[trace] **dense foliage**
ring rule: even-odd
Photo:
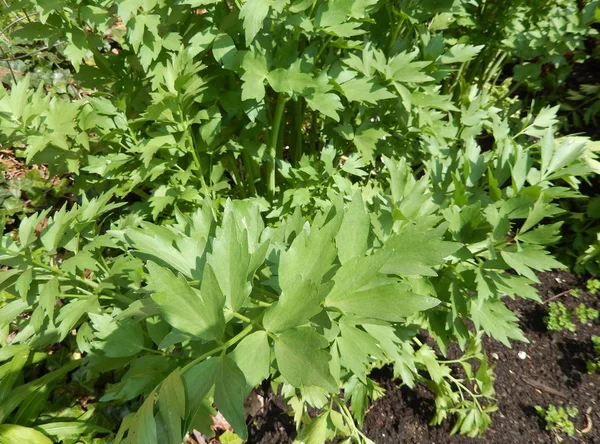
[[[551,253],[575,204],[597,211],[598,202],[584,197],[580,189],[599,172],[598,144],[580,136],[559,136],[559,106],[554,103],[535,104],[520,99],[548,83],[565,81],[574,60],[593,57],[585,47],[597,35],[598,2],[305,0],[185,1],[148,0],[18,0],[7,7],[3,48],[8,88],[0,87],[0,142],[33,167],[27,173],[33,182],[43,173],[55,182],[10,183],[1,191],[3,234],[0,250],[0,435],[34,442],[179,443],[192,428],[209,435],[216,408],[241,438],[247,437],[244,398],[265,380],[292,406],[299,442],[318,443],[338,435],[350,442],[370,442],[360,429],[367,407],[384,392],[369,376],[372,369],[390,364],[403,385],[426,384],[436,395],[435,425],[451,418],[456,432],[475,437],[485,431],[495,412],[493,371],[480,347],[484,333],[506,344],[525,339],[502,297],[537,299],[536,272],[565,267]],[[565,254],[583,267],[597,267],[599,247],[581,233],[582,246]],[[457,344],[462,354],[448,357],[448,345]],[[38,197],[23,206],[21,195]]]

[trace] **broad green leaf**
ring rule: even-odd
[[[58,277],[54,277],[42,286],[40,293],[39,303],[40,305],[46,313],[47,316],[52,319],[53,317],[56,301],[59,296],[59,282]]]
[[[141,229],[128,229],[124,232],[125,238],[132,246],[146,257],[157,263],[169,265],[189,278],[196,279],[203,279],[199,267],[199,261],[204,253],[205,243],[192,238],[179,236],[162,227],[147,223],[143,223]]]
[[[42,433],[34,429],[14,424],[0,424],[0,443],[3,444],[52,444],[52,441]]]
[[[501,301],[489,300],[480,300],[472,302],[471,313],[472,319],[478,329],[482,329],[489,335],[498,340],[508,347],[511,347],[509,339],[519,340],[525,342],[529,342],[518,327],[518,319]]]
[[[215,377],[215,388],[214,395],[215,403],[218,409],[228,421],[239,436],[245,440],[248,436],[244,413],[244,401],[246,394],[246,381],[243,373],[232,359],[227,356],[221,356],[218,361]]]
[[[378,84],[372,79],[364,77],[360,78],[356,78],[348,81],[340,85],[344,94],[349,101],[354,101],[362,103],[368,103],[376,105],[378,101],[395,98],[395,95],[391,93],[384,87]]]
[[[252,51],[249,51],[245,53],[242,63],[242,67],[244,72],[241,78],[244,82],[242,86],[242,101],[253,99],[259,102],[263,100],[265,95],[265,91],[264,82],[268,73],[267,61],[263,55]]]
[[[339,348],[341,360],[344,366],[351,371],[364,383],[366,383],[367,373],[370,369],[368,364],[384,357],[377,341],[369,334],[355,327],[340,323],[341,336],[337,339],[337,344]]]
[[[180,444],[183,440],[182,421],[185,417],[186,410],[185,395],[185,391],[182,379],[178,368],[163,381],[159,390],[159,411],[167,430],[169,440],[169,444]]]
[[[246,0],[243,5],[240,11],[240,17],[244,22],[245,37],[246,45],[250,46],[255,37],[261,29],[264,21],[268,14],[271,6],[274,2],[273,0]]]
[[[354,195],[352,201],[345,212],[342,223],[336,237],[336,244],[340,261],[343,264],[354,257],[363,256],[367,250],[367,244],[370,228],[370,219],[364,208],[361,192],[357,191]]]
[[[548,252],[533,245],[530,245],[519,251],[509,251],[505,250],[501,252],[501,256],[507,264],[520,274],[528,278],[537,283],[539,281],[532,269],[540,271],[548,271],[552,269],[561,269],[565,266],[553,258]]]
[[[199,338],[212,339],[220,337],[225,325],[222,302],[219,305],[219,295],[214,293],[205,296],[199,291],[192,288],[182,276],[175,277],[171,271],[152,262],[148,262],[149,280],[154,290],[152,298],[158,306],[158,310],[168,323],[179,330]]]
[[[418,232],[416,229],[408,228],[401,232],[390,237],[387,241],[385,247],[386,250],[392,251],[392,255],[389,260],[383,267],[381,271],[388,274],[396,274],[402,276],[416,275],[435,276],[436,274],[433,267],[443,264],[445,258],[457,251],[459,247],[458,243],[442,241],[437,231],[433,230],[425,232]]]
[[[320,414],[317,418],[313,419],[305,429],[301,433],[301,442],[307,444],[325,444],[327,439],[328,431],[328,411]]]
[[[94,347],[104,352],[106,356],[111,358],[132,356],[140,352],[143,348],[144,342],[143,331],[139,323],[130,321],[124,321],[120,322],[116,321],[108,314],[99,314],[89,313],[88,315],[96,332],[95,335],[99,340],[94,343]]]
[[[345,313],[351,313],[367,317],[395,322],[400,322],[405,318],[420,311],[424,311],[439,305],[439,300],[428,296],[423,296],[412,293],[407,285],[403,284],[387,284],[352,293],[344,293],[333,299],[326,299],[326,305],[330,307],[334,307]]]
[[[330,375],[328,363],[330,356],[324,349],[328,346],[327,340],[316,332],[313,328],[306,326],[285,331],[277,337],[274,348],[278,366],[281,373],[288,382],[295,387],[308,386],[319,386],[331,392],[338,392],[336,381]]]
[[[127,438],[127,443],[130,444],[143,443],[154,444],[158,444],[157,426],[154,413],[154,407],[156,392],[154,389],[146,398],[143,404],[135,414],[134,423],[130,429]]]
[[[244,338],[229,355],[243,373],[246,380],[246,392],[255,387],[263,381],[268,378],[271,358],[271,350],[266,331],[257,331]]]
[[[36,429],[42,431],[45,435],[49,435],[61,439],[67,439],[76,436],[80,436],[90,434],[106,434],[111,433],[111,430],[88,421],[66,421],[62,422],[53,422],[36,425]]]
[[[333,278],[334,285],[327,297],[328,302],[336,301],[340,297],[342,297],[347,294],[352,293],[371,283],[384,264],[389,260],[392,252],[380,250],[376,253],[369,256],[361,257],[354,257],[343,264],[336,272]]]
[[[29,348],[24,348],[19,353],[15,354],[9,364],[5,364],[8,366],[8,374],[3,377],[0,381],[0,403],[2,403],[9,395],[15,383],[21,374],[30,354]]]
[[[202,402],[213,386],[215,382],[215,376],[219,365],[217,358],[210,358],[182,371],[182,378],[184,383],[186,395],[186,424],[189,424],[190,422],[202,408]]]
[[[445,55],[441,56],[441,62],[445,64],[454,63],[463,63],[468,61],[474,58],[485,47],[481,45],[476,46],[463,44],[459,43],[452,46],[449,50]]]
[[[295,280],[291,281],[275,303],[268,308],[265,314],[263,322],[264,328],[271,332],[280,332],[304,324],[313,316],[321,311],[321,302],[325,296],[321,290],[320,286],[310,281],[303,280],[299,275]]]
[[[118,383],[111,386],[102,396],[101,401],[106,402],[115,400],[122,401],[127,401],[147,393],[151,390],[164,378],[168,376],[174,366],[174,362],[161,356],[151,355],[144,355],[132,361],[130,367]]]
[[[294,240],[288,250],[282,253],[279,264],[279,285],[284,291],[290,289],[291,284],[297,281],[299,275],[303,281],[320,284],[324,276],[332,265],[337,253],[334,240],[339,228],[339,219],[334,219],[322,227],[312,227],[303,229]]]
[[[3,327],[14,321],[16,317],[22,313],[27,309],[29,305],[23,300],[14,300],[0,308],[0,327]]]
[[[221,290],[225,296],[226,306],[233,311],[236,311],[244,305],[246,299],[251,291],[251,285],[248,279],[249,268],[251,257],[249,252],[247,231],[239,229],[232,215],[226,217],[221,228],[217,228],[217,233],[212,245],[212,252],[208,255],[207,262],[212,267]]]

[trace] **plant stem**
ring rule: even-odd
[[[277,146],[279,138],[278,137],[285,108],[285,104],[288,99],[282,92],[278,96],[276,107],[273,118],[270,139],[269,154],[269,158],[267,166],[267,198],[271,203],[274,199],[275,185],[276,164],[277,158]]]
[[[238,342],[251,332],[253,328],[252,323],[246,327],[242,331],[228,341],[217,347],[203,354],[182,368],[181,372],[182,374],[200,362],[214,354],[219,352],[225,350]]]
[[[300,98],[294,103],[294,132],[295,138],[292,142],[291,151],[291,159],[293,164],[297,164],[300,159],[302,152],[302,135],[303,113],[303,104]]]

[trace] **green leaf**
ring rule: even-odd
[[[385,249],[391,251],[392,255],[381,271],[388,274],[394,274],[402,276],[418,275],[435,276],[436,274],[433,267],[444,263],[444,259],[458,250],[460,244],[452,242],[446,242],[441,240],[437,231],[433,230],[424,232],[420,232],[415,228],[406,227],[403,231],[390,237],[385,244]]]
[[[369,334],[355,327],[340,323],[341,336],[337,339],[337,344],[339,348],[341,360],[344,366],[355,374],[362,382],[366,384],[367,372],[371,370],[368,364],[384,357],[377,341]]]
[[[268,377],[269,373],[271,358],[271,349],[269,345],[268,336],[265,331],[257,331],[244,338],[229,355],[243,373],[246,381],[246,392],[255,387]]]
[[[186,393],[186,398],[187,402],[186,407],[186,422],[189,426],[190,422],[202,408],[202,402],[215,383],[215,377],[218,366],[218,360],[215,358],[210,358],[201,362],[182,372],[182,377]]]
[[[0,383],[0,403],[2,403],[10,394],[15,383],[21,374],[30,354],[29,348],[24,348],[14,355],[7,367],[8,373],[1,378]]]
[[[197,290],[193,289],[182,276],[175,277],[171,271],[159,266],[152,262],[148,262],[147,267],[149,271],[149,280],[154,290],[152,298],[156,303],[161,314],[168,323],[179,330],[199,338],[212,339],[220,337],[225,325],[223,310],[223,301],[219,302],[220,297],[215,291],[205,296]]]
[[[564,265],[553,258],[550,253],[534,245],[529,245],[518,251],[511,251],[505,250],[500,253],[506,263],[521,275],[525,276],[538,284],[539,281],[532,269],[540,271],[548,271],[552,269],[561,269],[565,267]]]
[[[251,257],[249,252],[247,231],[239,229],[232,214],[225,218],[222,228],[218,228],[212,247],[212,252],[208,255],[207,262],[212,267],[220,288],[225,296],[225,304],[231,311],[236,311],[244,305],[246,299],[251,291],[251,285],[248,279],[249,268]]]
[[[166,427],[169,439],[169,444],[181,444],[183,437],[182,426],[181,422],[185,417],[186,410],[185,395],[185,391],[182,378],[177,368],[162,382],[159,392],[159,408],[160,414]]]
[[[261,29],[264,21],[268,14],[271,6],[274,2],[273,0],[246,0],[243,5],[240,11],[240,18],[244,21],[245,40],[247,46],[250,46],[255,37]]]
[[[313,316],[321,311],[321,302],[325,295],[320,290],[320,286],[310,281],[302,280],[301,276],[297,276],[296,279],[289,283],[277,301],[265,313],[263,324],[266,329],[271,332],[280,332],[304,324]]]
[[[338,252],[338,256],[342,264],[355,257],[363,256],[367,250],[367,244],[370,228],[370,219],[364,208],[361,191],[357,191],[354,195],[352,200],[345,213],[338,233],[335,240]]]
[[[244,401],[246,394],[246,381],[243,373],[232,359],[227,356],[223,356],[219,358],[215,378],[215,390],[214,395],[215,403],[218,409],[228,421],[239,436],[245,440],[248,436],[244,413]]]
[[[242,67],[244,72],[241,78],[244,82],[242,86],[242,101],[254,99],[259,102],[263,100],[265,95],[265,91],[264,82],[267,77],[268,72],[267,61],[263,55],[253,51],[249,51],[245,53],[242,63]]]
[[[328,426],[328,411],[320,414],[317,418],[313,419],[306,428],[302,430],[301,435],[301,442],[307,444],[325,444],[327,438]]]
[[[71,438],[74,436],[79,436],[91,434],[107,434],[112,432],[108,429],[95,424],[89,421],[65,421],[63,422],[53,422],[36,425],[36,429],[42,431],[45,435],[49,435],[61,439],[66,439]]]
[[[0,424],[0,443],[3,444],[52,444],[52,441],[39,431],[26,427],[14,424]]]
[[[379,250],[377,253],[364,257],[355,257],[344,263],[336,272],[333,278],[334,285],[327,297],[327,301],[334,301],[346,294],[352,293],[371,283],[385,263],[389,260],[392,252]]]
[[[147,397],[142,405],[134,416],[134,423],[130,429],[127,438],[128,444],[144,443],[151,444],[158,444],[158,438],[156,422],[154,414],[154,406],[156,390],[153,390]]]
[[[124,357],[131,356],[138,353],[143,349],[144,341],[143,332],[139,323],[129,321],[117,322],[109,314],[99,314],[89,313],[88,315],[96,332],[95,335],[100,341],[95,342],[94,346],[103,351],[107,357]]]
[[[489,300],[478,300],[473,302],[471,308],[471,313],[472,319],[478,329],[481,328],[488,334],[501,342],[508,347],[511,347],[509,339],[519,340],[525,342],[529,342],[522,333],[518,326],[518,319],[502,302],[488,299]]]
[[[285,331],[277,337],[274,348],[278,366],[283,377],[294,387],[309,386],[319,386],[331,392],[337,392],[338,388],[336,382],[330,374],[328,363],[330,356],[324,349],[328,346],[327,340],[316,332],[313,328],[305,326]]]
[[[299,275],[304,282],[312,282],[316,284],[320,284],[324,276],[330,269],[337,254],[334,239],[339,229],[339,218],[329,222],[323,227],[311,226],[310,231],[306,228],[302,230],[294,240],[288,250],[282,253],[279,264],[279,285],[284,291],[292,289],[292,283],[297,283]]]
[[[387,284],[352,293],[343,293],[335,298],[326,298],[326,306],[334,307],[345,313],[351,313],[362,316],[395,322],[400,322],[408,316],[434,307],[439,304],[439,300],[428,296],[423,296],[412,293],[407,285],[403,284]]]
[[[340,86],[344,94],[349,101],[355,101],[361,103],[369,103],[375,106],[379,101],[383,100],[395,98],[395,95],[391,93],[384,87],[378,84],[372,79],[365,77],[353,79],[343,83]]]
[[[456,63],[463,63],[468,61],[474,58],[485,47],[481,45],[476,46],[463,44],[459,43],[451,46],[449,50],[445,55],[441,56],[441,63],[447,64]]]
[[[125,238],[132,246],[146,257],[159,264],[169,265],[189,278],[194,279],[202,279],[201,271],[199,269],[199,258],[203,257],[205,246],[205,242],[194,238],[179,236],[168,230],[166,228],[147,223],[142,223],[142,229],[128,229],[124,231]],[[113,235],[117,237],[116,231]],[[177,244],[176,248],[173,244]]]

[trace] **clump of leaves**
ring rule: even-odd
[[[534,406],[538,414],[546,423],[546,430],[553,432],[559,439],[559,433],[564,433],[570,436],[575,435],[575,424],[571,421],[579,415],[579,409],[572,407],[557,407],[551,404],[546,408],[539,406]]]
[[[591,340],[593,347],[594,352],[596,359],[592,360],[586,361],[587,370],[589,374],[596,373],[600,367],[600,336],[591,336]]]
[[[586,287],[588,291],[592,294],[596,294],[600,289],[600,280],[596,279],[589,279],[586,283]]]
[[[548,309],[548,313],[544,320],[548,329],[549,330],[558,331],[567,330],[572,332],[576,332],[576,325],[572,321],[572,314],[562,302],[550,302]]]
[[[582,303],[575,309],[575,313],[581,324],[586,324],[589,322],[598,318],[599,314],[598,310],[586,306],[586,305]]]
[[[599,314],[597,310],[587,306],[582,303],[572,310],[568,310],[564,304],[560,302],[550,302],[548,308],[548,313],[544,319],[548,330],[558,331],[567,330],[573,332],[577,329],[576,325],[572,320],[574,316],[578,319],[581,324],[586,324],[598,318]]]

